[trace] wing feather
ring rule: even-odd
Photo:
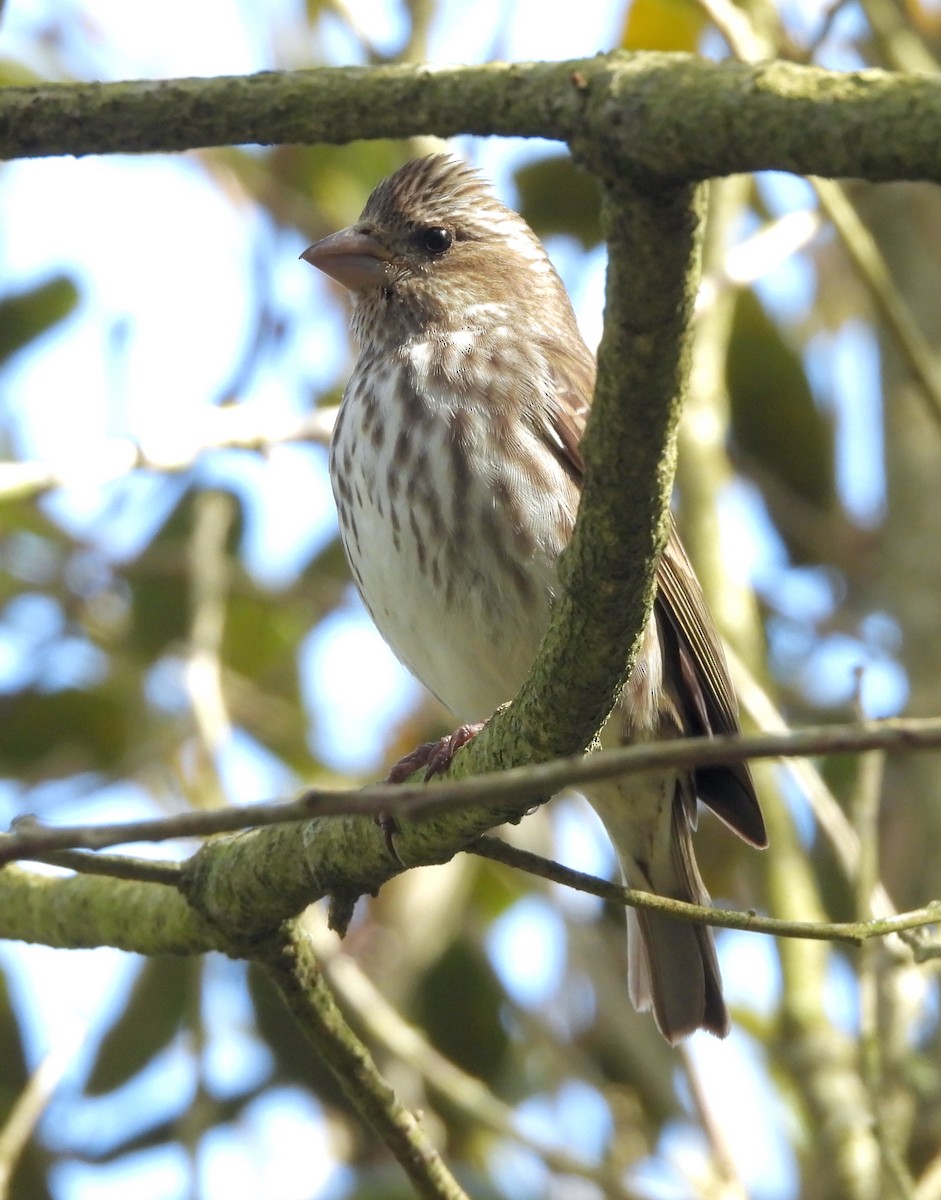
[[[737,706],[723,648],[700,586],[671,518],[669,536],[658,567],[655,612],[663,649],[665,687],[673,680],[671,696],[686,736],[732,734],[740,730]],[[550,422],[543,432],[547,444],[577,484],[581,482],[584,464],[580,445],[593,393],[595,362],[587,351],[569,357],[550,356],[554,385],[550,408]],[[767,846],[767,836],[749,767],[746,763],[698,769],[695,773],[696,795],[744,839],[757,847]]]

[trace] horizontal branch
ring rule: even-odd
[[[81,874],[66,877],[23,870],[13,864],[0,871],[0,937],[67,949],[107,946],[147,955],[204,953],[209,950],[231,951],[232,941],[203,918],[175,888],[135,881]]]
[[[519,802],[521,816],[527,806],[566,787],[605,781],[653,769],[725,765],[746,760],[799,758],[871,751],[898,752],[941,748],[941,718],[900,718],[876,721],[812,727],[792,732],[693,738],[640,744],[598,753],[512,768],[498,773],[413,785],[376,784],[357,792],[341,789],[309,789],[294,801],[264,803],[182,813],[173,816],[98,825],[47,827],[26,819],[17,823],[13,833],[0,836],[0,865],[19,859],[41,858],[63,849],[97,850],[118,844],[213,835],[331,816],[375,816],[390,812],[414,818],[481,804]]]
[[[775,169],[832,177],[855,176],[871,180],[922,179],[941,181],[936,131],[941,127],[941,79],[927,75],[899,75],[873,70],[843,74],[786,62],[715,62],[678,54],[621,52],[568,62],[445,67],[422,64],[262,73],[244,77],[10,87],[0,90],[0,158],[171,151],[232,144],[343,143],[362,138],[404,138],[420,133],[449,137],[461,134],[538,136],[581,145],[594,142],[596,162],[615,161],[626,175],[664,181],[697,180],[744,171]]]
[[[36,875],[9,865],[0,876],[0,936],[69,949],[105,945],[145,954],[193,954],[215,949],[235,955],[255,954],[250,945],[202,921],[174,888],[81,876],[67,878]],[[695,923],[774,936],[860,945],[869,940],[941,925],[941,901],[935,899],[917,910],[854,922],[799,921],[767,917],[754,912],[701,906],[612,883],[518,848],[494,837],[481,837],[465,851],[626,907],[652,909]],[[911,944],[916,962],[938,957],[937,945],[921,941]]]

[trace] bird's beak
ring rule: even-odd
[[[360,232],[354,227],[349,227],[326,237],[307,248],[300,257],[333,278],[352,291],[363,291],[382,286],[386,283],[390,259],[390,255],[376,238],[369,234]]]

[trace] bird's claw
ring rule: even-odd
[[[421,744],[398,760],[391,768],[384,782],[392,784],[400,784],[406,781],[412,774],[427,766],[433,752],[440,742],[430,741]]]
[[[386,778],[386,782],[395,784],[404,782],[424,767],[423,781],[427,782],[436,775],[444,773],[450,766],[455,754],[476,736],[484,726],[485,722],[461,725],[450,734],[439,739],[421,744],[394,764]]]
[[[397,761],[390,770],[384,782],[395,784],[403,783],[420,770],[424,769],[423,781],[427,782],[436,775],[444,773],[449,767],[455,754],[478,734],[486,722],[461,725],[450,734],[437,740],[423,743]],[[401,861],[392,841],[398,829],[395,817],[388,813],[382,813],[377,816],[376,821],[383,833],[387,850],[394,859]]]

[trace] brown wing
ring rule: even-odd
[[[738,711],[723,649],[700,586],[671,519],[669,537],[658,568],[655,608],[663,648],[665,680],[676,680],[674,700],[686,735],[716,735],[739,732]],[[595,361],[585,348],[584,353],[552,356],[555,390],[550,410],[550,426],[543,431],[548,445],[575,481],[580,483],[584,465],[580,445],[594,388]],[[767,845],[767,835],[747,763],[700,769],[695,772],[696,794],[742,837],[758,847]]]
[[[738,713],[725,656],[700,586],[673,523],[658,569],[658,591],[655,606],[664,654],[664,676],[681,683],[674,697],[687,735],[718,735],[739,732]],[[695,772],[697,796],[748,842],[760,847],[767,845],[767,835],[747,763],[699,769]]]
[[[543,432],[549,447],[573,479],[580,485],[584,466],[580,445],[588,415],[595,382],[595,360],[576,332],[574,337],[553,345],[553,353],[547,357],[552,376],[553,393],[549,400],[549,427]],[[562,347],[567,343],[572,351],[567,354]]]

